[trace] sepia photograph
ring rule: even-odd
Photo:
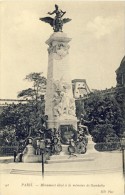
[[[0,184],[0,191],[1,195],[39,195],[43,194],[48,195],[66,195],[70,194],[75,195],[125,195],[125,1],[104,1],[64,0],[60,1],[40,0],[23,0],[7,1],[1,0],[0,3]]]

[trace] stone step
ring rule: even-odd
[[[58,158],[53,159],[55,158],[49,160],[48,159],[46,163],[48,164],[57,163],[63,163],[76,162],[89,161],[91,161],[95,159],[94,157],[89,157],[81,158],[83,157],[79,158],[81,157],[70,156],[72,157],[65,158],[59,159],[61,158],[56,159]]]

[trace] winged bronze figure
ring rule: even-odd
[[[41,21],[48,23],[53,27],[54,32],[62,32],[62,30],[63,24],[64,24],[72,20],[68,18],[66,18],[62,19],[62,18],[66,12],[65,12],[61,10],[60,11],[58,5],[55,5],[55,10],[52,12],[48,12],[49,16],[50,15],[56,14],[55,18],[48,17],[40,18]]]

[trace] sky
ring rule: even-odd
[[[40,1],[4,1],[0,3],[1,24],[0,33],[0,39],[1,43],[0,48],[0,98],[17,98],[18,92],[33,85],[24,80],[25,76],[32,72],[43,72],[44,77],[47,75],[48,59],[47,46],[45,43],[53,32],[52,27],[38,19],[41,17],[47,17],[47,12],[55,10],[53,9],[56,2],[62,10],[67,12],[65,16],[72,19],[71,22],[64,25],[63,31],[71,38],[69,56],[69,65],[72,79],[86,79],[88,85],[90,89],[102,89],[109,88],[116,85],[116,70],[119,66],[122,59],[125,54],[125,2],[119,1],[114,2],[100,1],[102,2],[76,1]]]

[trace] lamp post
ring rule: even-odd
[[[44,178],[44,155],[45,145],[45,141],[43,140],[41,140],[40,143],[41,154],[42,160],[42,178]]]
[[[125,179],[125,156],[124,152],[125,148],[125,137],[123,137],[121,138],[121,142],[122,156],[122,161],[123,171],[123,175]]]

